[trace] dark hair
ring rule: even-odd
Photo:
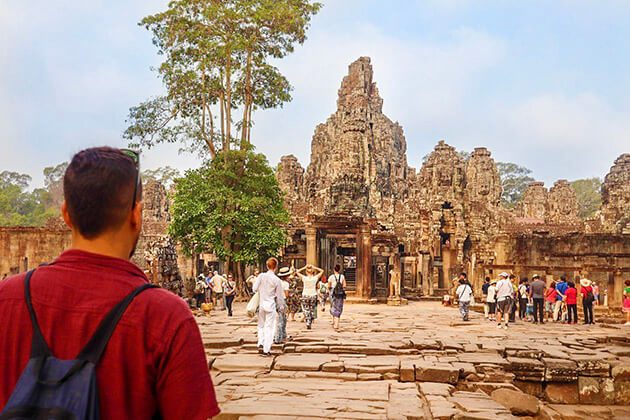
[[[137,177],[135,161],[118,149],[107,147],[99,147],[86,149],[74,155],[65,173],[63,181],[64,195],[69,215],[72,223],[79,231],[81,235],[88,239],[93,239],[108,229],[120,227],[124,222],[132,207],[133,194]],[[137,193],[137,201],[141,201],[142,187],[139,181]]]
[[[462,277],[467,278],[467,274],[465,272],[461,272],[460,275],[460,276],[464,276]]]
[[[336,264],[334,267],[334,271],[337,272],[339,272],[341,268],[339,264]]]
[[[509,279],[515,279],[516,277],[516,275],[512,274],[510,274],[509,277]]]
[[[486,276],[485,278],[485,282],[490,282],[491,278],[490,280],[490,277]]]
[[[629,280],[625,280],[625,284],[626,286],[630,286],[630,278]]]
[[[566,283],[566,274],[565,276],[564,274],[560,276],[561,281],[565,281]]]
[[[576,275],[574,279],[575,279],[575,281],[579,282],[581,278],[580,275]]]
[[[575,287],[575,283],[571,281],[568,282],[568,287]]]

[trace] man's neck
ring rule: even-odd
[[[128,247],[124,246],[120,240],[112,236],[115,235],[103,235],[93,239],[87,239],[78,234],[73,233],[71,249],[79,250],[91,253],[127,260],[130,258],[130,251]]]

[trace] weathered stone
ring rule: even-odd
[[[628,226],[630,223],[630,206],[627,205],[630,201],[630,154],[626,153],[618,157],[615,161],[614,165],[606,176],[602,188],[602,216],[604,227],[607,231],[621,233],[628,230]]]
[[[491,393],[491,397],[496,401],[508,409],[512,414],[522,416],[528,415],[533,416],[537,415],[539,411],[539,403],[537,399],[532,396],[519,391],[502,388],[496,390]]]
[[[571,382],[576,381],[578,377],[577,368],[577,363],[571,360],[563,359],[542,358],[545,368],[544,380],[547,382]]]
[[[325,372],[343,372],[344,370],[344,363],[342,362],[327,362],[322,365],[322,371]]]
[[[535,359],[511,357],[507,359],[510,364],[508,369],[515,374],[515,378],[518,380],[529,381],[544,381],[545,367],[542,361]]]
[[[319,371],[324,364],[332,361],[336,361],[337,355],[319,354],[312,353],[308,354],[293,353],[278,356],[275,362],[274,369],[281,370]]]
[[[621,364],[614,366],[611,370],[611,375],[614,379],[616,381],[630,381],[630,364]]]
[[[571,357],[577,364],[577,369],[579,376],[609,377],[610,372],[610,364],[601,358],[593,356],[585,355],[575,355]]]
[[[578,386],[577,382],[572,383],[549,383],[544,388],[544,398],[551,403],[558,404],[575,404],[579,403],[579,399]]]
[[[579,402],[582,404],[591,404],[606,405],[615,403],[615,389],[613,380],[609,378],[585,377],[580,377],[578,381]]]
[[[442,383],[457,384],[459,377],[459,370],[449,365],[441,365],[424,362],[420,362],[415,365],[415,377],[416,381],[427,382],[437,382]]]
[[[431,395],[447,397],[450,396],[455,389],[452,385],[444,383],[426,382],[419,382],[417,385],[421,393],[425,395]]]

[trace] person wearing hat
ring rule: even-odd
[[[514,289],[509,277],[509,273],[503,272],[499,275],[500,279],[496,284],[497,292],[497,308],[498,310],[497,327],[501,329],[501,320],[504,319],[504,329],[508,329],[509,315],[513,305],[514,295]]]
[[[277,323],[274,338],[274,344],[281,344],[285,342],[287,338],[286,326],[287,322],[286,307],[282,308],[278,307],[277,310]],[[282,289],[284,293],[285,300],[288,299],[290,283],[286,280],[291,273],[291,268],[286,266],[280,268],[277,275],[281,281]]]
[[[492,279],[489,283],[489,286],[487,290],[486,300],[486,304],[488,308],[488,321],[496,321],[496,285],[497,281]]]
[[[537,273],[532,276],[532,282],[530,285],[529,295],[533,302],[533,310],[534,322],[535,324],[539,323],[544,324],[544,302],[546,285],[545,281],[543,281]]]
[[[594,324],[593,313],[593,303],[595,299],[593,291],[592,283],[589,279],[576,277],[577,281],[579,278],[580,288],[580,293],[582,296],[582,301],[584,317],[584,324]]]

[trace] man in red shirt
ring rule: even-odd
[[[31,288],[33,306],[45,340],[55,357],[62,359],[74,359],[93,334],[105,314],[136,288],[149,282],[141,269],[129,261],[135,249],[142,226],[142,187],[139,175],[138,155],[134,152],[108,148],[94,148],[85,150],[75,155],[64,176],[64,203],[62,207],[63,218],[72,231],[72,247],[61,254],[52,264],[38,268],[32,277]],[[219,410],[198,327],[185,301],[164,289],[149,289],[138,295],[127,308],[115,330],[96,369],[101,419],[148,419],[159,416],[164,419],[206,419],[218,414]],[[30,356],[32,327],[25,301],[24,273],[0,282],[0,411],[4,408]]]

